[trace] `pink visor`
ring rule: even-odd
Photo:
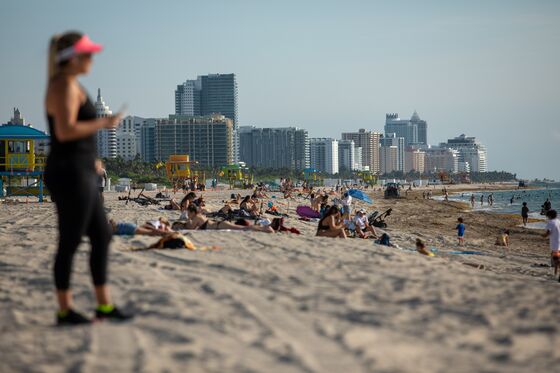
[[[84,35],[72,46],[64,49],[58,52],[56,58],[56,62],[61,62],[69,59],[77,55],[82,54],[96,53],[101,51],[104,47],[100,44],[95,43],[86,35]]]

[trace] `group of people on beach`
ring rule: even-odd
[[[101,190],[106,180],[106,173],[102,182],[99,178],[101,164],[96,165],[96,153],[95,138],[99,130],[116,128],[121,121],[123,113],[98,118],[91,99],[78,81],[78,76],[89,73],[92,65],[92,56],[102,50],[102,46],[92,41],[87,35],[77,32],[68,32],[51,38],[49,49],[48,68],[48,85],[44,104],[51,138],[50,149],[45,170],[45,181],[56,207],[59,237],[53,270],[58,306],[56,321],[58,325],[76,325],[89,323],[93,320],[75,309],[70,288],[73,258],[84,234],[90,237],[91,249],[89,261],[96,302],[93,318],[100,320],[125,321],[131,319],[131,315],[120,310],[112,300],[107,282],[108,252],[112,235],[126,235],[141,234],[176,238],[175,231],[183,229],[204,230],[247,230],[271,233],[277,231],[298,231],[283,226],[283,216],[271,203],[263,213],[266,191],[264,187],[258,187],[253,194],[243,197],[234,194],[217,213],[206,211],[204,197],[195,195],[195,190],[204,190],[204,185],[183,185],[190,190],[180,201],[170,200],[167,209],[181,212],[179,220],[172,223],[165,218],[150,220],[140,225],[124,222],[109,221],[104,210]],[[380,244],[391,246],[389,236],[385,233],[380,236],[370,223],[365,210],[359,208],[352,217],[352,198],[346,189],[338,185],[334,191],[314,191],[312,185],[304,184],[302,196],[306,192],[312,208],[319,212],[316,236],[345,238],[351,235],[362,238],[376,238]],[[550,238],[551,257],[554,265],[558,269],[560,245],[560,223],[555,210],[543,208],[548,218],[545,236]],[[285,199],[293,199],[295,191],[293,181],[284,178],[281,183],[281,191]],[[464,244],[465,225],[461,218],[456,227],[460,244]],[[420,253],[429,254],[423,242],[419,239],[415,245]],[[275,216],[273,223],[264,217],[264,212]],[[508,246],[507,231],[500,241]],[[431,191],[423,197],[431,198]],[[525,209],[524,218],[529,213]]]

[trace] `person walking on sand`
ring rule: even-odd
[[[528,226],[527,225],[529,214],[529,209],[527,206],[527,202],[523,202],[522,204],[521,215],[523,222],[524,227]]]
[[[480,203],[482,207],[484,203],[484,195],[482,194],[480,198]]]
[[[84,235],[89,235],[91,246],[89,264],[98,305],[95,312],[97,319],[125,320],[130,318],[113,305],[107,283],[107,263],[111,231],[97,187],[97,175],[95,165],[96,153],[95,136],[99,130],[117,127],[121,119],[120,114],[96,119],[96,110],[90,98],[77,80],[78,76],[89,73],[92,63],[92,54],[101,51],[102,46],[91,41],[88,36],[77,32],[68,32],[61,35],[53,36],[50,43],[49,57],[48,84],[45,101],[45,107],[51,140],[45,173],[46,184],[55,202],[58,219],[59,240],[54,265],[54,277],[59,308],[56,318],[58,325],[72,325],[90,323],[90,319],[73,309],[70,281],[73,257]]]
[[[473,209],[475,206],[475,195],[473,194],[472,193],[470,198],[471,206]]]
[[[97,176],[97,183],[100,196],[101,202],[104,203],[104,195],[103,197],[104,190],[106,186],[107,180],[107,173],[104,167],[102,160],[98,159],[95,161],[95,165]]]
[[[458,242],[459,246],[464,246],[465,242],[464,237],[466,227],[465,227],[463,218],[459,216],[458,220],[458,224],[456,227],[456,228],[458,235]]]
[[[551,254],[551,266],[554,271],[554,276],[557,276],[560,266],[560,221],[558,218],[556,210],[549,210],[546,215],[549,220],[548,221],[545,228],[547,232],[542,236],[549,239]],[[560,283],[560,276],[558,280]]]

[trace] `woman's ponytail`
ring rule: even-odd
[[[60,34],[56,34],[51,38],[49,47],[48,60],[48,80],[51,80],[55,74],[56,74],[58,69],[58,65],[56,59],[56,58],[58,51],[58,43],[60,39],[61,35]]]

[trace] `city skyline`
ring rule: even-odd
[[[105,51],[97,57],[92,74],[82,80],[92,97],[100,86],[106,100],[114,110],[124,101],[130,104],[129,114],[144,117],[165,117],[174,112],[173,90],[180,81],[210,73],[235,73],[239,84],[239,126],[253,125],[265,127],[292,125],[307,129],[310,137],[339,137],[340,132],[362,129],[383,132],[385,113],[398,112],[406,118],[416,109],[430,125],[429,142],[434,145],[464,133],[476,137],[489,149],[489,169],[515,172],[522,178],[560,178],[560,170],[549,167],[560,143],[560,129],[556,123],[560,78],[555,68],[560,62],[559,52],[550,46],[560,37],[558,26],[560,4],[549,1],[527,4],[520,2],[473,2],[459,5],[433,1],[421,5],[409,2],[390,4],[350,2],[343,7],[329,2],[299,5],[295,3],[272,4],[211,2],[204,4],[169,2],[166,6],[167,20],[157,31],[143,31],[137,27],[158,13],[155,6],[141,7],[129,18],[129,5],[102,1],[86,17],[77,3],[57,1],[56,6],[37,1],[25,2],[7,1],[0,4],[0,30],[5,37],[0,38],[0,49],[5,52],[0,65],[0,110],[2,122],[7,121],[15,105],[37,129],[45,129],[42,101],[45,87],[46,49],[48,38],[53,33],[75,28],[83,30],[105,45]],[[185,13],[196,14],[214,13],[220,20],[235,19],[237,28],[202,32],[205,17],[192,17],[187,23],[179,21]],[[177,49],[180,40],[186,43],[188,51]],[[164,59],[160,57],[169,52],[173,58]]]

